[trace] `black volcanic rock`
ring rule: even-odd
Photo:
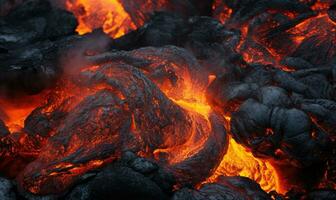
[[[1,92],[6,94],[17,93],[35,94],[48,87],[54,83],[60,71],[58,64],[59,57],[58,54],[59,50],[65,47],[69,41],[65,42],[64,37],[75,34],[75,30],[77,25],[77,20],[72,14],[66,11],[55,8],[46,0],[28,0],[20,4],[9,12],[6,16],[0,17],[0,86]]]
[[[172,175],[151,161],[138,157],[131,152],[125,152],[124,156],[117,162],[105,167],[92,178],[74,188],[66,198],[66,199],[77,200],[86,200],[95,199],[99,200],[112,199],[141,199],[146,200],[153,199],[168,199],[174,183],[174,179]],[[157,166],[154,169],[153,166]],[[162,177],[159,179],[156,177]]]
[[[13,10],[7,15],[0,18],[0,25],[1,29],[0,34],[0,46],[9,50],[16,48],[20,48],[25,45],[30,44],[49,39],[52,39],[64,36],[69,35],[75,34],[75,30],[77,25],[77,21],[75,17],[70,13],[66,11],[55,8],[46,0],[28,0],[21,4]]]
[[[114,196],[121,199],[124,198],[128,199],[132,198],[143,199],[168,199],[159,186],[152,181],[141,174],[134,171],[129,168],[125,167],[107,169],[100,174],[91,182],[89,187],[92,192],[89,199],[106,199],[106,197],[112,197]]]
[[[328,14],[329,18],[335,22],[336,22],[336,3],[334,3],[330,8],[328,11]]]
[[[334,190],[317,190],[319,191],[314,191],[309,193],[305,195],[300,199],[304,200],[331,200],[336,199],[336,191]]]
[[[0,199],[3,200],[15,200],[17,199],[14,191],[14,186],[12,182],[10,180],[0,177]]]
[[[308,115],[297,109],[287,109],[276,107],[269,107],[250,99],[244,102],[238,111],[232,115],[231,127],[234,138],[239,142],[250,148],[255,155],[263,157],[266,156],[277,157],[276,153],[279,149],[283,152],[281,158],[277,159],[289,159],[293,163],[300,165],[309,166],[310,164],[325,160],[330,146],[330,139],[328,135],[313,124]],[[316,134],[313,138],[310,134]],[[273,131],[269,132],[268,128]]]
[[[271,198],[267,193],[262,190],[258,184],[247,178],[239,177],[223,177],[223,176],[218,179],[216,183],[205,184],[201,186],[200,190],[196,190],[185,188],[178,190],[173,196],[172,200],[206,200],[210,199],[217,200],[231,199],[240,200],[244,200],[248,199],[255,200],[270,200]]]
[[[6,126],[2,120],[0,118],[0,138],[4,137],[10,134],[7,127]]]

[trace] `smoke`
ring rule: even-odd
[[[60,61],[59,62],[59,66],[64,74],[65,75],[73,75],[77,74],[81,69],[89,64],[87,57],[91,55],[95,55],[106,51],[111,45],[112,39],[109,37],[99,29],[91,33],[87,34],[83,36],[78,36],[78,39],[69,46],[68,49],[62,50],[59,56]]]

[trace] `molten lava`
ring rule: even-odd
[[[218,177],[222,175],[227,176],[240,176],[247,177],[259,183],[262,189],[268,192],[273,191],[277,191],[278,193],[282,193],[286,192],[281,189],[280,181],[276,171],[271,164],[267,161],[262,160],[254,157],[251,152],[249,152],[243,147],[234,141],[234,139],[230,138],[229,147],[227,152],[220,164],[213,175],[206,181],[209,182],[215,182]]]
[[[318,37],[321,42],[322,42],[326,40],[330,40],[331,43],[336,43],[335,37],[336,31],[336,23],[330,19],[326,13],[322,13],[324,14],[320,14],[313,18],[311,18],[299,24],[289,31],[293,36],[294,38],[294,42],[298,45],[299,45],[305,40],[314,37]]]
[[[286,56],[298,57],[302,55],[308,61],[315,64],[324,64],[335,54],[336,38],[335,32],[336,28],[336,24],[328,14],[328,10],[331,6],[329,1],[317,1],[309,8],[314,12],[309,15],[300,15],[294,11],[284,11],[276,12],[272,9],[268,10],[261,14],[255,16],[255,18],[241,22],[242,21],[235,21],[234,11],[222,0],[216,0],[213,5],[214,17],[227,26],[232,27],[241,31],[241,39],[239,44],[236,49],[243,57],[246,62],[251,63],[271,64],[285,71],[295,71],[278,63]],[[310,48],[323,49],[327,49],[325,53],[328,57],[321,59],[321,56],[312,56],[308,51],[313,52],[316,50]],[[277,18],[282,15],[283,19],[282,21]]]
[[[112,37],[117,38],[132,30],[136,29],[137,27],[132,20],[130,15],[126,12],[122,4],[117,0],[102,0],[98,1],[82,0],[78,0],[74,1],[68,0],[66,6],[67,4],[67,9],[75,14],[78,20],[79,24],[76,31],[80,34],[84,34],[90,32],[94,29],[98,28],[103,27],[104,32],[108,34]]]
[[[77,18],[79,24],[76,31],[80,34],[84,34],[90,32],[95,29],[99,28],[103,28],[104,32],[113,38],[118,38],[126,34],[131,31],[136,29],[144,24],[149,14],[154,10],[158,10],[165,6],[167,0],[160,0],[155,2],[147,1],[143,1],[131,2],[120,0],[100,0],[96,1],[88,0],[66,0],[66,6],[67,10],[71,11]]]
[[[250,178],[241,182],[235,177],[230,180],[239,186],[232,191],[244,195],[251,185],[266,195],[280,196],[317,188],[318,184],[335,188],[336,166],[333,152],[329,155],[329,138],[334,139],[335,110],[336,56],[336,5],[327,0],[270,1],[235,1],[217,0],[209,1],[207,15],[215,18],[197,16],[199,1],[182,1],[156,0],[64,0],[66,9],[74,14],[78,21],[77,32],[82,35],[100,28],[114,40],[132,32],[129,36],[107,44],[108,52],[90,49],[91,34],[79,37],[73,37],[75,27],[58,37],[48,35],[54,24],[48,23],[44,31],[47,36],[33,34],[24,45],[24,49],[31,47],[29,42],[37,49],[32,52],[48,60],[48,67],[59,58],[49,51],[49,45],[57,47],[57,55],[69,54],[66,49],[76,52],[74,62],[66,63],[70,70],[61,70],[55,87],[38,95],[10,100],[0,97],[0,172],[9,178],[16,178],[18,190],[39,195],[59,195],[68,194],[84,180],[86,185],[99,176],[109,167],[121,166],[149,179],[147,183],[163,182],[162,192],[172,195],[173,187],[181,192],[197,190],[201,195],[214,192],[223,186],[233,189],[221,179],[231,176],[240,176]],[[153,164],[153,173],[142,172],[133,165],[148,165]],[[16,57],[16,51],[0,46],[0,54]],[[173,11],[173,13],[156,13],[150,23],[146,24],[153,11]],[[13,13],[7,19],[14,19],[21,12]],[[321,172],[325,172],[325,181],[319,181]],[[56,10],[47,16],[48,20],[57,14]],[[42,46],[49,52],[39,51],[40,39]],[[314,170],[319,171],[312,178],[308,175]],[[25,51],[20,56],[18,63],[27,55]],[[170,186],[165,189],[166,174]],[[28,15],[41,19],[28,11]],[[127,160],[134,156],[134,161]],[[89,50],[81,51],[88,46]],[[22,72],[14,70],[14,74]]]
[[[3,108],[12,121],[6,120],[8,125],[18,122],[12,120],[18,120],[21,124],[28,114],[36,107],[26,120],[24,131],[28,131],[29,135],[25,138],[27,145],[31,141],[40,141],[35,147],[33,145],[19,153],[30,151],[28,149],[41,147],[34,156],[35,160],[29,163],[18,178],[21,187],[35,194],[47,194],[66,191],[82,174],[120,158],[122,149],[134,149],[140,155],[155,159],[161,164],[171,168],[180,185],[187,183],[197,185],[208,179],[210,183],[220,175],[236,175],[247,176],[261,184],[262,188],[268,191],[275,190],[279,191],[277,178],[272,166],[254,157],[230,138],[229,142],[224,126],[224,120],[212,110],[205,97],[207,87],[216,77],[202,72],[201,66],[185,51],[175,47],[167,47],[162,49],[146,48],[133,51],[128,54],[152,62],[146,70],[140,70],[134,67],[117,62],[106,65],[96,65],[83,68],[78,73],[77,78],[65,77],[48,96],[47,100],[41,106],[42,96],[38,97],[40,106],[32,103],[25,107],[24,112],[15,112],[12,107],[7,106]],[[161,69],[164,75],[159,77],[153,76]]]
[[[15,132],[19,132],[24,126],[24,122],[28,115],[45,101],[45,97],[47,92],[43,92],[43,93],[37,95],[24,97],[23,99],[19,98],[17,99],[19,100],[14,99],[0,98],[0,117],[5,123],[11,133]]]
[[[237,143],[234,139],[230,138],[229,142],[229,146],[227,151],[219,165],[211,177],[209,177],[205,183],[210,182],[216,182],[216,180],[220,175],[227,176],[240,176],[247,177],[259,183],[263,190],[268,192],[272,191],[276,191],[279,193],[283,193],[285,192],[281,187],[279,178],[276,171],[271,164],[267,161],[259,159],[255,157],[242,146]],[[204,95],[206,91],[202,91],[196,88],[188,88],[187,86],[187,90],[183,92],[183,100],[177,100],[170,98],[176,103],[185,109],[191,112],[197,112],[207,118],[211,112],[211,107],[207,102]],[[190,150],[190,148],[194,148],[203,143],[190,143],[188,147],[189,149],[174,149],[176,154],[181,154],[181,152]],[[225,118],[227,121],[227,129],[231,117],[226,116]],[[209,85],[212,80],[209,76]]]

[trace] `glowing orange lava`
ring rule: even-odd
[[[230,138],[229,143],[229,147],[220,164],[212,176],[208,178],[207,182],[215,182],[217,177],[222,175],[227,176],[242,176],[247,177],[259,183],[263,190],[268,191],[276,191],[279,193],[284,193],[280,186],[279,179],[275,169],[273,167],[269,162],[256,158],[242,146],[236,143],[234,139]],[[204,96],[205,92],[203,91],[197,91],[197,88],[189,88],[184,92],[185,97],[181,100],[177,100],[171,99],[176,103],[185,109],[192,112],[197,112],[207,118],[210,112],[211,114],[211,108],[206,101]],[[196,146],[201,146],[203,143],[203,141],[192,144]],[[225,118],[229,124],[230,117],[225,115]],[[209,76],[209,82],[211,79]]]
[[[10,99],[12,100],[6,100],[5,98],[1,98],[0,101],[0,119],[2,119],[5,123],[11,133],[19,131],[23,128],[26,117],[37,107],[44,101],[43,95],[44,96],[47,94],[43,93],[42,94],[30,96],[25,97],[24,100],[20,99],[21,100]]]
[[[214,12],[214,17],[218,19],[223,24],[230,18],[233,11],[233,10],[226,5],[220,0],[215,0],[212,6],[212,8]],[[217,10],[217,8],[220,12],[215,11]],[[219,8],[220,8],[222,9],[218,9]]]
[[[109,34],[111,37],[116,38],[120,37],[132,30],[135,30],[137,27],[132,20],[130,15],[126,12],[122,4],[117,0],[101,0],[97,1],[87,0],[78,0],[72,1],[70,0],[66,2],[67,9],[75,14],[79,23],[76,31],[80,34],[84,34],[90,32],[94,29],[102,27],[105,33]]]
[[[182,94],[178,94],[178,100],[175,95],[168,91],[164,91],[168,98],[181,107],[189,112],[197,114],[193,120],[197,121],[200,123],[206,124],[202,127],[196,127],[196,123],[194,121],[192,125],[196,128],[192,130],[191,136],[185,144],[166,149],[158,149],[154,151],[154,155],[158,155],[160,153],[169,153],[175,155],[167,159],[170,164],[175,164],[180,162],[194,155],[200,151],[205,144],[210,135],[204,134],[200,135],[199,129],[203,129],[202,133],[210,133],[211,125],[209,121],[209,116],[211,112],[211,108],[206,102],[205,91],[200,88],[194,86],[191,82],[191,77],[185,76],[184,88],[183,86],[181,93]],[[197,117],[197,115],[201,115],[201,118]]]
[[[229,176],[240,176],[247,177],[259,183],[262,189],[268,192],[271,191],[276,191],[279,193],[285,192],[281,189],[278,176],[275,169],[273,167],[269,162],[256,158],[242,146],[236,143],[234,139],[230,138],[229,147],[227,152],[216,171],[206,182],[215,182],[217,177],[222,175]]]
[[[317,11],[322,11],[322,10],[324,11],[328,9],[329,9],[330,5],[331,4],[327,1],[319,0],[317,0],[315,4],[312,6],[311,7],[312,10]]]
[[[323,41],[323,39],[330,38],[334,40],[336,32],[336,23],[331,20],[330,19],[326,13],[321,13],[315,17],[304,21],[288,31],[295,36],[293,41],[297,44],[295,45],[299,45],[306,39],[315,36],[319,38]]]
[[[79,24],[77,28],[77,32],[82,35],[83,34],[88,33],[98,28],[102,28],[104,32],[113,38],[118,38],[134,30],[143,25],[151,12],[155,10],[160,10],[166,6],[166,0],[159,0],[154,2],[145,0],[135,2],[131,1],[115,0],[66,0],[66,9],[73,13],[76,17]]]

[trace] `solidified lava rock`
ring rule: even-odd
[[[239,142],[250,148],[255,155],[260,156],[273,157],[281,159],[287,159],[291,162],[296,163],[299,165],[308,166],[314,163],[325,160],[330,146],[330,140],[327,134],[314,125],[307,114],[302,111],[295,109],[282,109],[278,107],[269,107],[252,100],[247,100],[242,104],[237,112],[232,115],[231,126],[231,130],[235,139]]]
[[[0,199],[5,200],[15,200],[16,198],[16,196],[14,190],[14,186],[12,182],[12,181],[0,177]]]
[[[271,199],[271,197],[261,189],[259,185],[247,178],[239,177],[219,177],[216,183],[206,184],[202,185],[200,189],[196,190],[185,188],[180,190],[175,193],[172,199],[175,200],[200,200],[213,199],[217,200],[226,199],[239,199],[267,200]]]
[[[75,187],[65,198],[73,200],[106,199],[106,197],[113,197],[117,199],[167,199],[171,195],[172,187],[175,182],[173,174],[166,171],[154,162],[143,158],[138,157],[134,154],[130,152],[126,152],[121,156],[121,160],[107,166],[98,172],[93,172],[91,176],[81,184]]]
[[[336,192],[333,190],[321,190],[319,191],[313,191],[305,195],[304,194],[302,198],[301,196],[301,199],[306,200],[316,200],[320,199],[327,200],[331,200],[336,198]]]
[[[41,0],[28,0],[20,4],[9,12],[7,15],[0,17],[0,56],[1,68],[0,83],[1,93],[9,94],[16,93],[29,93],[27,94],[37,93],[54,83],[56,78],[59,73],[60,69],[55,61],[57,56],[58,50],[62,43],[61,39],[66,36],[74,34],[77,23],[76,18],[70,13],[66,11],[58,9],[52,7],[49,1]]]
[[[114,44],[116,48],[128,50],[148,46],[152,46],[161,47],[167,45],[174,45],[187,48],[189,50],[194,54],[196,58],[205,62],[212,60],[214,62],[223,59],[227,59],[234,63],[239,61],[239,56],[234,50],[235,46],[239,44],[240,31],[236,31],[225,28],[220,22],[210,17],[202,16],[196,16],[186,19],[179,15],[163,12],[156,12],[143,28],[142,27],[135,31],[128,34],[123,37],[116,40]],[[209,69],[215,68],[215,64],[211,65],[209,63]]]
[[[324,169],[328,160],[332,160],[332,155],[334,132],[334,124],[335,118],[333,114],[334,106],[335,90],[330,81],[329,76],[330,69],[304,69],[293,72],[285,72],[272,68],[253,66],[248,66],[234,77],[226,74],[214,81],[210,86],[208,90],[208,98],[212,105],[225,114],[231,116],[231,132],[236,141],[242,144],[253,152],[254,156],[271,159],[275,166],[279,165],[277,170],[282,177],[285,173],[293,175],[296,174],[297,179],[291,187],[298,185],[309,188],[322,179]],[[310,174],[315,177],[315,183],[311,182],[305,178],[305,174]],[[310,172],[314,167],[320,171],[314,170],[314,176]],[[281,170],[287,165],[287,170]],[[281,177],[283,179],[290,180],[290,178]],[[292,183],[286,183],[288,186]]]

